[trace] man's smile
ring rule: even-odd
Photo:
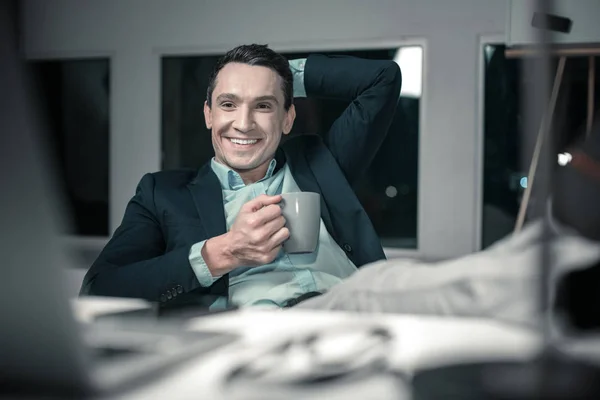
[[[234,138],[224,137],[224,138],[229,145],[233,148],[240,149],[247,149],[253,147],[261,141],[263,139],[250,139]]]

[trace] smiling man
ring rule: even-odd
[[[122,223],[85,277],[81,293],[86,294],[143,298],[168,304],[192,296],[219,296],[211,307],[222,307],[229,301],[236,305],[291,306],[306,298],[322,293],[351,275],[362,265],[385,258],[379,239],[351,187],[373,159],[391,123],[400,94],[401,76],[398,65],[391,61],[312,55],[307,59],[287,61],[283,56],[262,45],[244,45],[231,50],[219,60],[210,78],[204,110],[207,129],[211,130],[215,157],[199,170],[164,171],[145,175],[128,205]],[[285,254],[281,244],[290,236],[279,206],[281,194],[298,191],[318,192],[321,196],[321,226],[317,250],[311,254]],[[290,134],[296,115],[292,98],[304,96],[334,98],[351,103],[327,132],[317,135],[299,135],[281,144],[282,135]]]

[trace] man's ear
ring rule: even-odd
[[[212,121],[211,110],[206,100],[204,103],[204,111],[205,123],[208,130],[212,129]]]
[[[296,116],[295,106],[292,104],[286,113],[286,114],[283,125],[283,134],[287,135],[288,134],[289,134],[293,126]]]

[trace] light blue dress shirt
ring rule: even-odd
[[[306,254],[287,254],[282,250],[271,264],[253,267],[241,267],[229,272],[229,301],[238,306],[251,306],[282,307],[289,300],[308,292],[318,291],[322,293],[357,271],[356,267],[332,238],[321,219],[318,246],[314,253]],[[231,228],[243,204],[263,194],[272,195],[300,191],[286,163],[275,173],[276,162],[275,158],[270,162],[265,178],[246,186],[239,174],[213,159],[210,165],[221,183],[227,229]],[[201,254],[205,241],[192,245],[189,255],[189,262],[201,285],[207,287],[213,284],[218,278],[212,276]],[[305,96],[303,74],[305,59],[289,61],[294,77],[294,97]],[[225,299],[216,301],[211,308],[220,308],[226,305]]]

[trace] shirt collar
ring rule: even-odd
[[[211,167],[220,182],[222,189],[231,190],[238,190],[246,186],[243,181],[243,180],[239,174],[228,167],[216,161],[214,157],[211,160]],[[257,182],[260,182],[270,178],[273,174],[277,165],[276,159],[275,158],[270,161],[268,168],[264,177]]]

